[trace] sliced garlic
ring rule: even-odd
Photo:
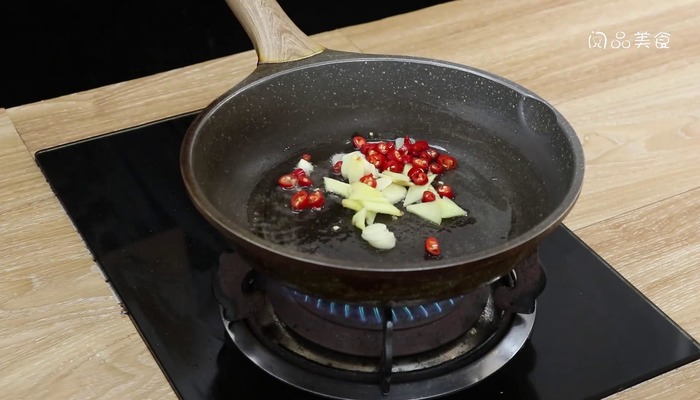
[[[366,229],[366,217],[367,209],[363,208],[354,214],[351,221],[353,225],[362,230]]]
[[[402,201],[405,210],[440,226],[443,219],[467,215],[467,211],[448,198],[440,197],[432,185],[437,175],[431,172],[427,172],[428,182],[424,185],[415,185],[407,175],[413,165],[405,165],[402,173],[387,171],[379,172],[359,150],[348,153],[340,153],[333,155],[330,159],[332,166],[342,160],[341,174],[349,183],[328,177],[324,178],[325,190],[343,197],[341,204],[345,207],[355,211],[351,223],[362,231],[361,237],[376,249],[390,249],[396,246],[396,238],[393,232],[389,231],[385,224],[374,222],[377,214],[391,215],[392,221],[403,215],[403,211],[394,205]],[[360,182],[361,177],[372,174],[376,179],[376,188]],[[436,195],[436,201],[422,203],[422,196],[426,190]],[[297,166],[308,172],[313,171],[313,165],[302,158]],[[395,141],[396,148],[402,147],[406,139],[398,137]]]
[[[424,185],[415,185],[408,188],[406,195],[403,202],[403,206],[405,207],[412,204],[420,202],[425,191],[429,191],[436,195],[436,197],[440,197],[437,192],[429,182]]]
[[[300,159],[296,167],[302,169],[307,175],[312,173],[311,172],[314,170],[314,166],[308,160],[307,162],[304,158]]]
[[[407,193],[407,189],[404,187],[393,183],[386,187],[382,192],[383,196],[388,199],[390,203],[395,204],[399,202],[404,199]]]
[[[374,223],[376,224],[367,225],[363,230],[361,235],[363,239],[368,240],[373,240],[381,237],[384,233],[388,231],[386,224],[380,223]]]
[[[385,176],[379,175],[379,176],[376,180],[376,189],[380,191],[382,191],[390,185],[393,184],[393,180],[390,178]]]
[[[346,198],[349,197],[351,189],[351,185],[347,183],[328,177],[324,177],[324,186],[326,191],[329,192],[334,193]]]
[[[387,201],[379,201],[368,200],[362,201],[362,205],[369,211],[372,211],[377,213],[390,215],[397,216],[402,216],[403,212],[399,209]]]
[[[391,178],[393,182],[394,183],[401,186],[412,186],[413,184],[408,176],[402,174],[389,171],[385,171],[380,175],[385,176]]]
[[[441,211],[441,215],[443,219],[455,217],[460,216],[466,216],[468,213],[453,201],[446,197],[436,199]]]
[[[407,211],[425,219],[434,223],[440,225],[442,221],[442,214],[440,205],[436,200],[431,202],[412,204],[406,207]]]
[[[341,168],[341,175],[345,178],[351,183],[357,182],[364,175],[364,156],[359,152],[353,152],[343,157],[343,162]]]
[[[355,211],[358,211],[363,208],[363,207],[362,203],[356,200],[350,199],[342,199],[341,203],[343,207],[348,208]]]
[[[366,225],[370,225],[374,223],[377,213],[373,211],[367,211],[366,214]]]
[[[350,184],[350,193],[349,198],[370,199],[379,200],[383,198],[382,192],[373,187],[361,182],[355,182]]]
[[[387,250],[395,247],[396,242],[396,238],[393,232],[389,231],[385,224],[379,223],[374,223],[365,227],[361,236],[365,240],[373,247],[378,249]]]

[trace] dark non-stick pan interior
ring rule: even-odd
[[[579,147],[565,131],[570,128],[558,114],[532,94],[512,84],[462,66],[430,60],[403,57],[349,56],[291,65],[235,88],[204,114],[190,145],[193,190],[211,218],[228,234],[275,252],[324,264],[344,267],[399,270],[425,267],[442,261],[424,260],[423,240],[430,235],[440,238],[444,262],[455,264],[494,255],[538,235],[566,212],[578,193],[581,177]],[[339,198],[328,195],[326,209],[293,214],[288,205],[292,193],[276,187],[277,177],[291,170],[304,152],[312,155],[316,168],[311,178],[321,188],[323,175],[334,177],[329,160],[332,154],[352,152],[351,136],[357,132],[385,141],[406,135],[427,141],[457,158],[460,168],[445,174],[443,180],[454,187],[456,202],[469,211],[469,217],[447,220],[439,227],[408,213],[398,219],[378,218],[377,222],[386,222],[397,238],[397,247],[388,251],[376,251],[360,238],[360,231],[349,223],[354,211],[341,207]]]

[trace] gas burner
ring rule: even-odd
[[[418,354],[428,351],[454,340],[461,336],[473,326],[486,306],[489,296],[487,288],[455,298],[418,305],[401,305],[382,307],[376,305],[358,304],[326,300],[316,297],[303,294],[268,280],[266,287],[266,291],[270,306],[265,309],[276,319],[262,321],[258,318],[249,318],[250,323],[260,326],[259,330],[270,329],[270,325],[281,325],[298,336],[322,347],[339,353],[364,357],[380,357],[384,349],[386,321],[391,323],[392,352],[394,357]],[[295,342],[303,341],[298,338]]]
[[[258,366],[269,374],[286,383],[314,394],[328,398],[361,400],[382,399],[392,400],[397,399],[428,399],[442,396],[462,390],[474,385],[497,371],[507,363],[523,347],[529,336],[534,324],[535,314],[515,314],[506,335],[478,359],[438,376],[410,381],[391,382],[390,391],[383,390],[380,383],[360,379],[350,380],[330,374],[318,372],[319,367],[306,359],[283,356],[271,349],[257,337],[243,321],[231,321],[227,319],[225,310],[221,306],[221,313],[227,331],[239,350]]]
[[[477,290],[452,298],[418,304],[398,302],[380,307],[374,303],[345,303],[302,293],[261,275],[236,253],[221,256],[215,294],[219,301],[222,319],[233,342],[243,354],[269,374],[291,385],[324,397],[350,399],[423,399],[441,396],[467,388],[489,376],[506,364],[525,344],[533,327],[535,315],[535,299],[543,289],[545,280],[536,252],[516,267],[511,274]]]

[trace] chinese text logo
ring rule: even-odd
[[[636,32],[628,38],[625,32],[616,32],[614,36],[609,38],[604,32],[596,31],[592,31],[588,38],[588,44],[589,48],[607,49],[608,48],[617,49],[621,48],[625,49],[630,48],[635,48],[639,49],[643,48],[670,49],[670,33],[665,32],[661,32],[654,34],[644,31],[640,31]]]

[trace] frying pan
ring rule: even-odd
[[[320,46],[299,30],[274,0],[226,0],[253,43],[259,59],[254,72],[202,110],[187,132],[181,148],[181,169],[186,189],[197,210],[219,230],[258,272],[305,293],[335,300],[389,303],[443,299],[471,291],[509,273],[518,263],[536,251],[537,244],[561,222],[575,203],[582,185],[584,166],[582,147],[572,127],[556,109],[532,92],[504,78],[468,66],[427,58],[334,51]],[[323,211],[291,212],[289,205],[290,192],[276,187],[277,178],[292,169],[303,154],[310,154],[316,167],[311,177],[318,185],[330,172],[330,156],[354,150],[350,140],[356,132],[383,141],[405,136],[423,140],[458,159],[459,167],[440,178],[454,187],[457,203],[468,211],[470,216],[450,219],[437,226],[408,213],[396,220],[382,219],[397,236],[397,247],[383,251],[370,248],[350,222],[353,211],[341,207],[339,199],[328,193]],[[442,258],[425,259],[423,245],[426,236],[436,236],[441,244]]]

